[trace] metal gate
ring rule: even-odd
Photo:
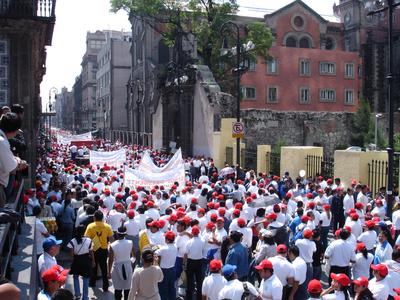
[[[226,147],[226,156],[225,160],[226,164],[228,164],[230,166],[234,165],[233,164],[233,147]]]
[[[368,164],[368,185],[374,197],[381,187],[386,187],[387,183],[387,179],[388,163],[387,161],[373,160]]]
[[[281,158],[280,153],[272,152],[267,152],[266,155],[266,164],[268,172],[273,174],[274,175],[280,175],[280,166]]]
[[[256,173],[257,171],[257,152],[256,150],[248,149],[242,149],[241,152],[241,163],[243,168],[247,170],[254,170]]]
[[[325,178],[329,178],[333,177],[334,173],[334,162],[332,158],[325,156],[307,155],[305,159],[306,159],[306,172],[307,176],[313,177],[321,175]]]

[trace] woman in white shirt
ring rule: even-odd
[[[356,255],[356,262],[353,264],[352,269],[352,279],[356,279],[363,276],[369,278],[370,272],[370,267],[374,257],[371,253],[368,252],[364,243],[357,243],[356,250],[357,254]]]
[[[330,276],[332,280],[331,286],[326,290],[322,292],[321,296],[323,300],[349,300],[350,298],[348,290],[348,288],[350,284],[350,280],[348,276],[342,273],[336,274],[331,272]]]
[[[89,279],[91,275],[92,267],[94,264],[94,258],[92,250],[92,241],[90,238],[84,237],[85,227],[84,225],[79,225],[76,229],[76,237],[70,241],[67,246],[70,250],[71,257],[73,255],[73,260],[71,266],[70,272],[73,276],[75,298],[81,298],[79,276],[81,276],[83,281],[82,294],[82,300],[89,300],[88,295]]]
[[[325,204],[324,206],[323,204],[323,211],[321,214],[321,221],[320,219],[321,225],[321,241],[323,245],[325,251],[328,245],[328,236],[332,219],[332,214],[330,210],[330,206],[329,204]]]

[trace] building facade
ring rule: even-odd
[[[274,12],[265,16],[266,25],[271,28],[275,39],[273,45],[269,51],[269,58],[266,60],[259,58],[257,63],[250,63],[248,72],[242,77],[242,109],[268,109],[276,111],[309,111],[332,112],[353,112],[357,109],[361,87],[360,71],[362,67],[361,60],[358,53],[346,50],[344,43],[344,32],[342,24],[329,22],[323,18],[301,1],[296,1]]]
[[[127,131],[127,112],[126,101],[128,94],[126,85],[130,77],[131,61],[130,49],[131,43],[131,37],[130,33],[119,32],[115,32],[111,35],[107,35],[106,42],[97,56],[97,63],[98,67],[97,76],[97,91],[96,95],[97,103],[97,128],[102,136],[108,139],[111,139],[111,132],[116,131]]]
[[[72,89],[73,97],[73,104],[72,131],[78,133],[82,133],[82,116],[81,112],[82,106],[82,76],[80,75],[76,77],[75,82]]]
[[[74,110],[73,99],[73,92],[69,91],[66,87],[63,87],[60,94],[57,94],[55,105],[55,109],[56,115],[54,118],[54,126],[61,129],[71,131],[73,130],[73,114]]]

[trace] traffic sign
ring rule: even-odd
[[[243,138],[244,136],[244,123],[242,122],[233,122],[232,125],[232,137],[235,138]]]

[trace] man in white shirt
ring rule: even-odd
[[[191,299],[195,292],[195,285],[197,289],[196,299],[201,300],[202,283],[204,279],[204,274],[202,266],[203,258],[203,250],[205,246],[205,242],[199,237],[200,231],[199,226],[193,226],[191,230],[192,237],[189,241],[186,246],[184,257],[184,265],[186,265],[186,270],[188,283],[187,292],[186,290],[187,299]]]
[[[60,246],[62,244],[62,240],[56,240],[52,237],[47,237],[43,242],[43,247],[44,253],[39,256],[38,261],[38,267],[40,274],[43,274],[43,272],[51,268],[52,266],[57,265],[57,261],[55,257],[55,256],[59,254]]]
[[[357,241],[364,243],[368,252],[373,253],[375,246],[377,242],[377,234],[375,230],[374,229],[376,225],[374,221],[373,220],[369,220],[365,222],[365,226],[367,229],[358,237]]]
[[[202,287],[202,295],[203,299],[212,300],[218,300],[218,297],[219,293],[226,284],[227,282],[225,278],[221,275],[222,264],[223,263],[219,260],[214,259],[213,261],[212,259],[209,265],[210,275],[205,278]]]
[[[176,277],[175,270],[175,264],[178,250],[174,244],[176,234],[172,231],[168,231],[164,234],[165,238],[165,245],[161,246],[155,253],[159,258],[159,264],[164,276],[163,280],[159,284],[159,293],[163,295],[163,298],[168,299],[176,299],[175,278]]]
[[[394,211],[392,215],[392,220],[393,226],[395,230],[395,240],[400,234],[400,209],[399,209],[395,211]]]
[[[43,254],[43,243],[46,237],[50,236],[49,235],[47,228],[46,228],[41,220],[37,217],[41,212],[41,207],[37,206],[33,208],[33,216],[35,216],[35,233],[36,243],[37,255],[39,256]]]
[[[303,232],[303,239],[298,239],[295,243],[295,244],[299,249],[300,253],[300,257],[304,260],[307,265],[307,270],[306,283],[308,286],[308,282],[312,279],[313,275],[313,268],[312,264],[313,260],[313,253],[317,251],[315,242],[311,240],[311,239],[313,235],[313,231],[312,230],[307,228]]]
[[[227,281],[226,285],[222,289],[219,293],[218,300],[228,299],[233,300],[241,300],[244,292],[251,294],[251,296],[256,298],[260,296],[257,290],[251,283],[247,282],[243,282],[239,281],[236,272],[236,266],[234,265],[226,264],[222,269],[222,273]],[[246,286],[246,291],[244,290]]]
[[[350,220],[347,220],[345,224],[345,226],[349,226],[351,229],[352,234],[354,235],[356,239],[362,234],[362,227],[361,223],[359,219],[359,215],[357,213],[353,213],[351,214],[350,215]]]
[[[288,256],[293,265],[294,271],[294,283],[292,289],[293,299],[307,299],[308,295],[307,294],[307,287],[306,280],[307,266],[303,259],[299,256],[300,254],[298,246],[291,246],[288,252]]]
[[[258,265],[254,268],[259,272],[259,274],[262,279],[259,289],[259,291],[263,300],[269,299],[276,300],[282,300],[282,295],[283,287],[281,282],[278,278],[274,273],[273,264],[268,260],[264,260]]]
[[[332,242],[328,247],[325,252],[325,258],[329,259],[331,267],[330,272],[337,274],[342,273],[348,276],[350,275],[350,263],[354,263],[356,260],[354,248],[346,241],[350,234],[347,230],[341,228],[339,235],[340,238]]]
[[[382,264],[377,264],[379,265],[371,265],[371,268],[373,271],[374,278],[371,279],[369,284],[369,288],[373,295],[375,300],[384,300],[388,299],[389,293],[389,288],[386,279],[387,274],[388,276],[388,269],[386,265]]]
[[[286,257],[287,253],[287,248],[285,244],[281,244],[277,246],[277,255],[269,258],[269,261],[273,264],[274,273],[278,278],[281,282],[283,287],[282,295],[282,299],[287,299],[289,295],[288,294],[289,288],[293,286],[295,273],[293,265],[288,261]]]

